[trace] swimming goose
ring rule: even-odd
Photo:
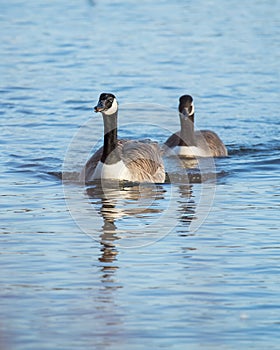
[[[99,179],[125,180],[135,182],[144,182],[163,183],[165,180],[165,172],[163,162],[160,153],[160,149],[157,143],[150,140],[141,141],[127,140],[118,140],[117,135],[117,124],[118,104],[115,96],[110,93],[102,93],[99,98],[98,104],[94,108],[95,112],[101,112],[103,117],[104,129],[104,140],[103,145],[87,162],[80,175],[80,180],[86,182]]]
[[[182,95],[179,100],[179,104],[178,108],[181,126],[181,130],[175,133],[168,138],[164,145],[164,152],[169,152],[171,148],[175,154],[180,156],[189,158],[202,157],[223,157],[228,155],[227,149],[219,137],[215,132],[208,130],[204,130],[194,131],[194,107],[193,98],[189,95]]]

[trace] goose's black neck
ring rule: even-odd
[[[102,152],[101,162],[107,164],[112,164],[116,163],[120,160],[120,156],[118,151],[117,150],[117,113],[116,113],[109,115],[103,114],[104,132],[103,153]]]
[[[196,146],[196,143],[194,129],[194,114],[191,115],[187,117],[180,115],[181,130],[180,135],[180,139],[179,146]]]

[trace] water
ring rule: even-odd
[[[13,0],[1,5],[1,102],[1,238],[0,350],[61,349],[267,349],[278,349],[280,325],[279,282],[279,75],[279,2],[250,1],[245,4],[234,1],[140,1],[97,1],[55,2]],[[173,175],[171,184],[115,187],[102,192],[96,183],[86,188],[74,181],[80,167],[93,149],[100,143],[102,124],[100,116],[93,115],[92,108],[102,91],[115,92],[120,103],[120,135],[133,138],[151,137],[161,142],[178,129],[177,102],[180,95],[190,93],[195,99],[197,128],[210,128],[216,131],[228,147],[230,156],[210,164],[192,164],[188,176],[177,164],[167,160],[168,171]],[[68,177],[64,184],[57,175],[64,169]],[[206,175],[200,182],[201,169]]]

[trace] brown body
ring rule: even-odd
[[[160,154],[160,150],[158,144],[149,140],[142,141],[122,140],[117,140],[117,146],[114,152],[118,152],[120,158],[129,171],[130,178],[125,180],[136,182],[146,182],[163,183],[165,180],[165,174],[164,165]],[[87,182],[94,180],[94,174],[97,166],[101,159],[103,152],[103,145],[91,157],[87,162],[82,171],[79,180]]]
[[[225,146],[219,137],[215,132],[208,130],[203,130],[199,131],[194,132],[196,142],[196,146],[189,146],[190,155],[191,158],[191,147],[198,148],[201,152],[201,156],[210,157],[226,157],[228,154],[227,150]],[[181,132],[179,131],[170,136],[167,140],[164,145],[164,151],[166,152],[171,149],[171,150],[175,148],[180,145],[180,139]],[[194,157],[198,155],[193,154]],[[183,146],[186,147],[188,146]]]

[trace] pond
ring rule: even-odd
[[[0,333],[0,347],[5,350],[100,349],[278,349],[280,328],[279,241],[279,150],[279,4],[277,0],[267,3],[255,0],[245,5],[234,1],[140,1],[120,0],[57,2],[12,0],[1,6],[1,83],[0,87],[1,141],[1,168]],[[102,118],[92,110],[101,92],[113,92],[119,100],[119,133],[121,137],[145,139],[150,138],[161,143],[173,132],[179,130],[178,99],[183,94],[193,95],[196,111],[196,129],[214,129],[228,147],[229,157],[209,160],[202,159],[182,164],[176,159],[166,159],[166,168],[171,180],[163,184],[117,185],[102,187],[97,182],[86,186],[76,181],[81,167],[102,141]]]

